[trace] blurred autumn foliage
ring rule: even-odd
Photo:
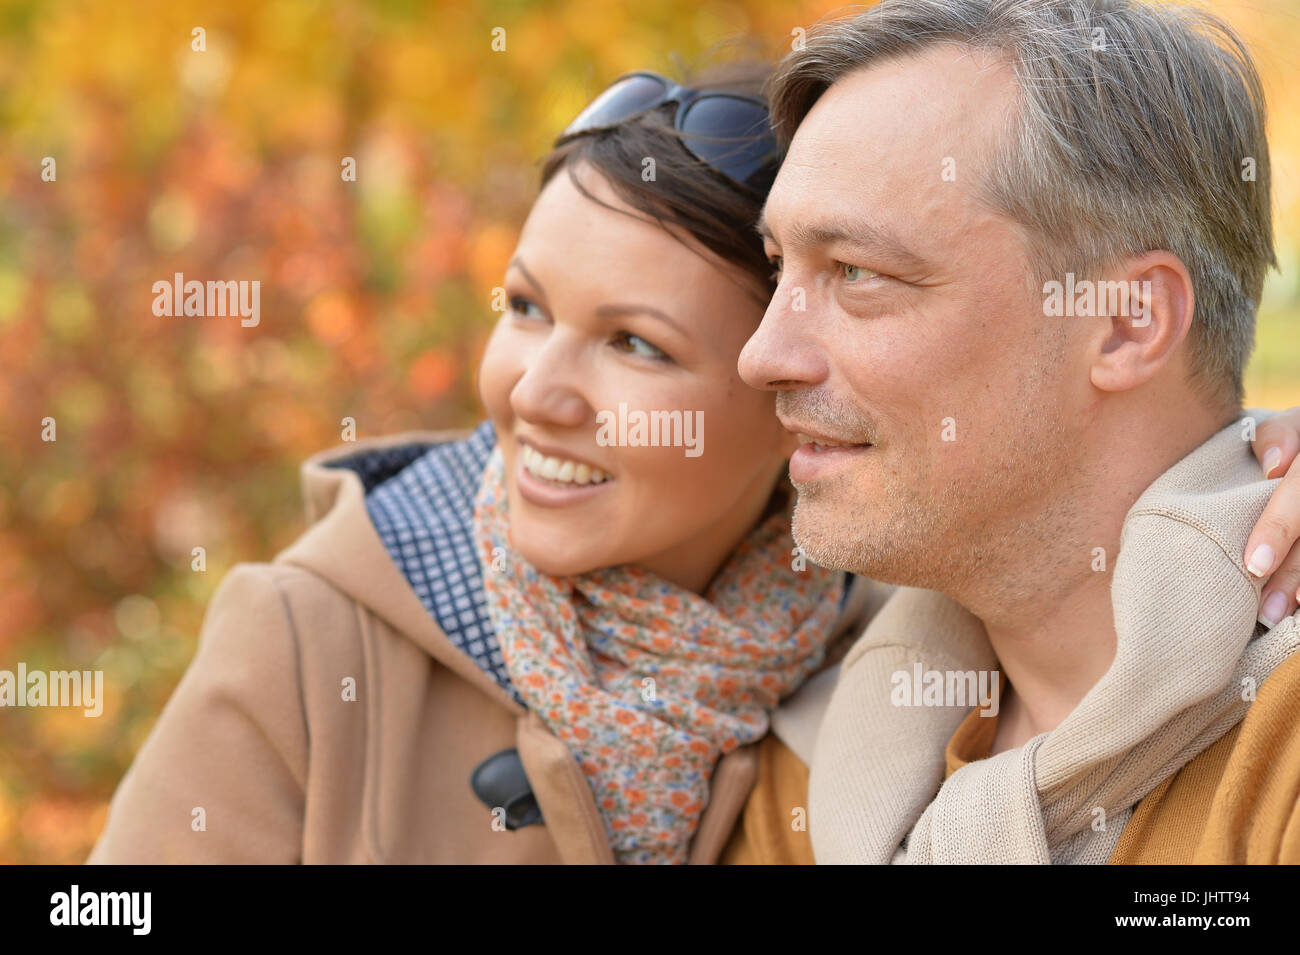
[[[794,28],[809,25],[837,5],[786,0],[655,0],[631,5],[592,0],[343,1],[229,0],[223,3],[0,1],[0,669],[104,669],[104,714],[89,719],[78,709],[0,708],[0,862],[66,862],[83,860],[104,822],[107,801],[192,655],[207,599],[234,562],[268,559],[303,530],[297,473],[302,458],[340,442],[343,418],[355,419],[358,435],[472,424],[480,417],[474,382],[477,357],[495,316],[488,307],[535,189],[536,163],[556,133],[612,76],[637,67],[676,73],[732,37],[755,36],[773,56],[787,50]],[[1300,16],[1291,0],[1220,6],[1255,46],[1271,96],[1276,205],[1283,273],[1272,277],[1250,380],[1250,402],[1279,407],[1300,402],[1300,190]],[[235,318],[156,318],[152,284],[174,275],[261,281],[261,321],[248,328]],[[345,156],[356,159],[356,182],[339,175]],[[192,551],[204,547],[207,570],[192,570]],[[57,441],[41,438],[46,418],[56,421]],[[496,27],[505,28],[506,50],[491,48]],[[47,156],[55,161],[53,182],[41,178]],[[205,50],[193,50],[194,28],[203,28]]]

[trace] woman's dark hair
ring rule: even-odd
[[[756,277],[769,294],[775,289],[770,266],[754,228],[766,197],[734,182],[687,151],[673,125],[677,104],[669,103],[630,119],[613,128],[585,133],[553,149],[542,161],[541,186],[545,186],[559,170],[566,169],[575,187],[590,199],[599,202],[579,181],[575,169],[584,162],[602,174],[622,201],[661,224],[678,226],[715,254]],[[695,89],[727,91],[759,96],[773,68],[768,64],[747,60],[711,68],[682,83]],[[642,180],[643,158],[655,158],[655,181]]]

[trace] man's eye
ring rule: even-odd
[[[854,284],[860,281],[874,277],[879,274],[870,270],[845,263],[840,263],[841,274],[847,283]]]
[[[509,308],[511,312],[525,318],[530,318],[544,320],[545,316],[540,307],[533,302],[521,296],[512,296],[509,300]]]
[[[626,353],[656,360],[670,360],[667,354],[640,336],[625,332],[617,332],[612,341],[615,348]]]

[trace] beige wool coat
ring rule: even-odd
[[[194,658],[112,798],[106,826],[87,862],[93,863],[613,863],[591,787],[570,751],[537,717],[524,709],[444,634],[390,557],[367,512],[363,482],[354,471],[329,465],[364,451],[460,439],[467,433],[418,431],[347,444],[311,457],[301,466],[308,529],[269,563],[240,563],[222,580],[209,605]],[[720,757],[712,782],[710,799],[690,848],[690,863],[714,863],[731,835],[756,779],[756,743]],[[470,788],[470,774],[490,755],[516,747],[545,823],[507,830]],[[827,661],[842,655],[883,597],[880,587],[855,577]]]

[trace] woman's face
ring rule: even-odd
[[[634,564],[699,593],[758,519],[794,443],[774,415],[774,393],[749,389],[736,374],[739,352],[762,318],[767,299],[759,283],[695,244],[687,245],[641,215],[611,210],[583,196],[563,168],[548,182],[531,211],[504,280],[509,306],[489,341],[480,370],[480,390],[504,454],[513,546],[543,573],[565,576],[621,564]],[[585,188],[603,202],[632,211],[592,167],[581,165],[576,170]]]

